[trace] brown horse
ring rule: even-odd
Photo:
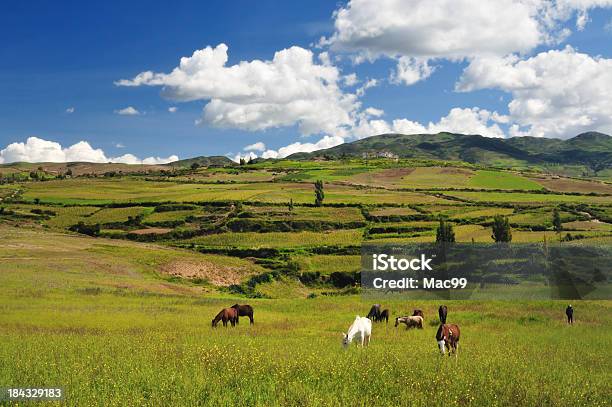
[[[424,315],[422,310],[418,309],[414,309],[412,316],[419,316],[424,319]]]
[[[377,321],[380,322],[384,321],[383,320],[387,323],[388,323],[390,312],[387,308],[380,313],[380,314]]]
[[[238,311],[233,308],[225,308],[220,311],[212,321],[212,328],[216,327],[219,321],[222,321],[224,327],[227,327],[228,320],[233,328],[236,324],[238,319]]]
[[[457,324],[441,324],[436,334],[436,340],[438,343],[439,348],[442,355],[446,354],[445,353],[445,347],[448,347],[449,353],[448,351],[449,357],[454,350],[455,356],[457,356],[458,352],[458,344],[460,337],[460,330]]]
[[[250,305],[246,304],[243,305],[235,304],[230,308],[236,309],[238,312],[238,316],[248,316],[250,320],[250,324],[252,325],[254,324],[253,309]],[[236,323],[238,324],[239,321],[237,317]]]

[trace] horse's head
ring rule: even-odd
[[[213,328],[216,327],[216,322],[214,318],[212,321],[212,326]]]
[[[342,333],[343,337],[342,343],[344,347],[348,347],[348,346],[350,343],[349,337],[346,333]]]
[[[395,325],[393,326],[397,327],[399,325],[399,321],[400,317],[396,317],[395,320]]]

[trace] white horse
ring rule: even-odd
[[[356,316],[355,320],[349,328],[348,333],[343,333],[343,342],[344,347],[348,347],[353,340],[360,341],[362,347],[368,346],[370,341],[372,328],[372,321],[368,318]]]

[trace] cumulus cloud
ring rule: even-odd
[[[411,57],[400,57],[397,66],[395,73],[392,74],[392,81],[398,83],[403,83],[406,85],[411,85],[428,78],[436,68],[430,66],[428,59],[423,59]]]
[[[8,145],[0,151],[0,164],[16,162],[73,162],[77,161],[81,162],[104,163],[109,162],[133,164],[162,164],[179,160],[178,156],[174,155],[165,158],[157,157],[149,157],[142,160],[131,154],[126,154],[119,157],[107,157],[103,150],[94,148],[87,141],[80,141],[68,147],[62,147],[60,143],[46,140],[36,137],[30,137],[24,142],[15,142]]]
[[[173,113],[174,113],[179,109],[175,106],[172,106],[168,108],[168,112]]]
[[[344,142],[344,138],[337,136],[325,136],[314,143],[308,143],[296,142],[280,148],[277,150],[270,149],[263,151],[261,157],[267,159],[285,158],[295,153],[302,152],[310,152],[330,148],[343,143]],[[241,156],[239,154],[232,159],[237,162],[238,162]],[[257,155],[250,151],[250,157],[257,158]]]
[[[228,48],[224,43],[215,47],[208,47],[194,52],[192,56],[181,58],[179,65],[169,73],[142,72],[132,79],[123,79],[116,82],[117,86],[163,86],[162,95],[166,98],[178,101],[207,100],[200,123],[220,127],[238,128],[252,131],[278,127],[297,125],[303,135],[322,133],[339,135],[354,121],[352,116],[358,105],[355,95],[343,93],[339,85],[342,80],[339,70],[330,64],[327,58],[318,57],[322,64],[315,63],[312,51],[295,46],[276,52],[271,61],[253,60],[227,66]]]
[[[526,54],[540,45],[557,43],[565,39],[570,33],[562,24],[576,15],[576,28],[581,31],[590,20],[588,13],[591,8],[612,6],[612,0],[503,0],[491,1],[469,0],[412,0],[408,8],[404,0],[351,0],[345,5],[340,7],[334,14],[334,35],[320,40],[320,45],[329,46],[334,50],[355,54],[354,61],[374,60],[381,57],[388,57],[397,60],[397,67],[391,78],[393,82],[411,85],[429,77],[434,71],[430,64],[430,60],[443,59],[455,61],[480,57],[503,57],[510,54]]]
[[[407,119],[397,119],[390,122],[379,119],[370,119],[367,115],[362,115],[361,119],[353,131],[356,138],[363,138],[386,133],[417,134],[432,134],[442,132],[447,132],[471,134],[477,134],[489,137],[505,137],[504,131],[500,128],[499,123],[508,123],[508,118],[495,112],[491,112],[485,109],[481,109],[477,107],[471,108],[454,108],[450,110],[448,114],[436,122],[430,122],[426,125]]]
[[[266,147],[264,143],[262,142],[256,142],[256,143],[249,145],[248,145],[244,147],[244,151],[265,151],[266,149]]]
[[[74,107],[70,107],[66,108],[65,112],[69,114],[70,114],[74,113],[75,109]]]
[[[139,115],[141,114],[138,110],[131,106],[128,106],[128,107],[121,109],[115,110],[115,113],[119,115],[126,115],[130,116],[135,115]]]
[[[606,132],[612,131],[612,116],[610,112],[612,97],[609,87],[612,82],[612,60],[601,57],[594,57],[578,52],[568,45],[565,49],[543,52],[522,61],[517,57],[474,59],[467,68],[457,85],[457,90],[466,91],[488,88],[497,88],[511,93],[513,98],[509,105],[510,121],[517,125],[511,127],[511,135],[529,135],[539,137],[557,137],[566,138],[574,136],[582,131],[595,130]]]

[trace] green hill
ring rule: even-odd
[[[612,137],[601,133],[591,132],[582,134],[567,140],[527,137],[505,139],[484,137],[479,135],[470,135],[447,133],[434,134],[416,134],[412,135],[394,134],[386,134],[375,136],[323,150],[307,153],[292,154],[288,159],[301,160],[350,158],[355,157],[389,157],[463,161],[476,164],[497,166],[570,165],[582,165],[596,171],[612,167]]]
[[[185,159],[173,162],[168,165],[175,167],[188,167],[196,163],[203,167],[218,167],[233,166],[238,165],[226,156],[199,156],[193,158]]]

